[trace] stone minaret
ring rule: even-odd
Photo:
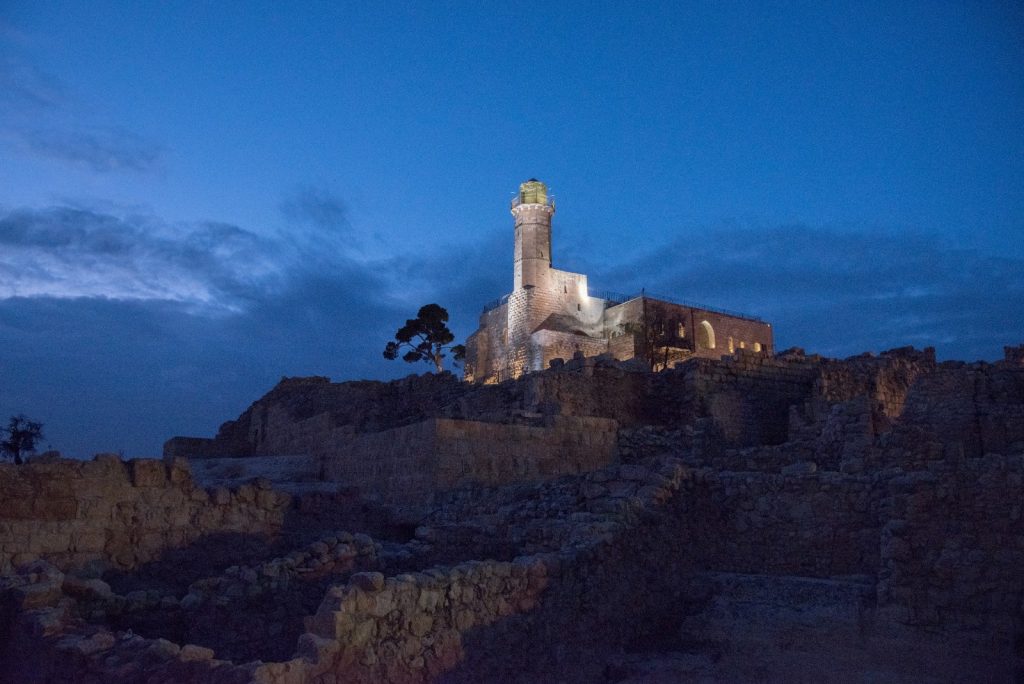
[[[508,299],[504,377],[518,377],[524,373],[542,369],[541,351],[531,342],[531,332],[555,309],[551,262],[551,220],[555,209],[553,200],[548,198],[546,185],[534,178],[521,184],[519,194],[512,202],[511,211],[515,221],[514,258],[514,287]]]
[[[535,179],[530,179],[520,185],[519,195],[512,203],[511,211],[515,221],[514,260],[514,292],[524,288],[550,288],[551,248],[551,222],[555,208],[554,201],[548,198],[546,185]]]

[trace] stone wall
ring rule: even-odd
[[[645,319],[652,325],[666,327],[665,336],[673,340],[674,345],[703,358],[717,359],[741,349],[769,353],[773,353],[773,331],[769,324],[750,318],[730,315],[642,296],[608,308],[605,312],[605,332],[611,336],[624,332],[628,324],[642,324]],[[632,356],[620,356],[616,354],[616,358],[627,359]],[[625,336],[633,336],[627,332]]]
[[[378,433],[366,433],[331,442],[315,452],[322,460],[324,479],[358,487],[366,494],[396,504],[425,504],[436,492],[472,485],[482,486],[542,480],[564,474],[583,472],[608,465],[615,456],[617,422],[612,420],[588,417],[554,416],[544,425],[511,425],[447,419],[435,419]]]
[[[215,457],[296,454],[306,450],[325,436],[325,431],[345,426],[350,433],[376,432],[414,423],[439,414],[443,408],[466,394],[470,387],[449,373],[427,373],[389,382],[361,381],[334,383],[323,377],[284,378],[265,395],[256,401],[236,419],[222,424],[212,444],[200,444],[199,453],[188,452],[191,438],[175,437],[165,445],[164,456]]]
[[[968,456],[980,456],[986,453],[1005,453],[1010,449],[1020,450],[1024,445],[1024,366],[1013,364],[965,364],[957,362],[947,362],[940,365],[934,372],[921,376],[907,399],[899,424],[906,431],[921,430],[943,443],[961,443]]]
[[[491,424],[479,422],[440,420],[436,421],[437,457],[437,479],[435,491],[468,486],[491,486],[508,483],[541,481],[561,475],[586,472],[608,466],[615,458],[617,421],[594,417],[554,416],[548,425],[540,426]]]
[[[594,357],[604,353],[608,350],[608,340],[601,338],[595,338],[561,331],[549,330],[539,330],[532,335],[532,341],[539,350],[541,368],[546,370],[554,359],[571,359],[576,355],[581,354],[586,357]]]
[[[868,477],[850,476],[832,472],[782,474],[703,470],[695,472],[694,501],[688,504],[692,515],[686,520],[695,558],[706,570],[826,578],[839,575],[874,574],[879,565],[879,504],[882,494]]]
[[[674,426],[695,425],[700,418],[711,418],[725,443],[738,446],[776,444],[786,441],[789,435],[788,421],[791,407],[801,405],[811,398],[820,367],[815,360],[802,357],[772,357],[754,352],[741,351],[720,360],[690,359],[674,369],[654,376],[648,404],[650,408],[650,423]]]
[[[107,677],[122,659],[146,665],[121,678],[127,682],[187,674],[195,681],[307,684],[335,682],[544,681],[556,672],[563,682],[600,682],[615,655],[652,649],[713,599],[699,588],[706,572],[745,573],[771,597],[773,585],[804,593],[809,583],[794,583],[793,577],[818,578],[815,592],[831,596],[854,586],[858,603],[877,584],[877,600],[855,615],[857,634],[872,644],[841,644],[848,672],[864,672],[885,651],[918,654],[904,663],[886,661],[885,675],[962,678],[965,671],[985,681],[998,680],[1013,668],[1013,637],[1020,632],[1024,577],[1020,555],[1024,538],[1018,507],[1024,456],[966,459],[947,474],[892,469],[861,477],[823,472],[778,474],[688,470],[672,458],[613,467],[537,485],[506,487],[461,500],[453,498],[418,535],[440,547],[463,537],[479,550],[473,535],[503,543],[516,558],[436,565],[418,572],[356,574],[327,592],[290,660],[239,665],[218,661],[202,646],[180,646],[159,640],[125,639],[69,620],[58,593],[31,579],[16,594],[41,609],[22,614],[36,633],[54,635],[33,648],[56,649],[44,662],[59,668],[63,660]],[[796,619],[785,627],[791,640],[818,627]],[[737,663],[739,680],[766,663]],[[228,587],[244,570],[224,579]]]
[[[949,459],[936,468],[897,475],[887,481],[886,518],[881,535],[881,569],[879,573],[879,604],[899,623],[931,630],[975,632],[980,640],[1012,649],[1021,633],[1024,567],[1024,518],[1022,512],[1024,489],[1024,452],[1009,456],[991,454],[978,458]]]
[[[507,302],[481,314],[479,329],[466,340],[466,357],[464,363],[464,380],[471,382],[491,378],[496,382],[508,379],[507,375],[506,352],[508,336],[508,306]]]
[[[456,667],[466,656],[463,642],[465,635],[512,615],[532,610],[548,581],[547,568],[541,559],[529,557],[512,562],[482,561],[432,569],[425,573],[402,574],[386,579],[379,573],[365,573],[354,576],[348,585],[330,590],[316,613],[308,622],[308,630],[300,643],[300,651],[310,662],[306,680],[312,682],[336,681],[338,677],[353,684],[373,684],[377,682],[430,682]]]
[[[62,569],[79,568],[92,564],[126,570],[156,558],[166,549],[181,547],[207,534],[226,532],[272,535],[280,528],[289,497],[264,486],[245,485],[234,491],[219,489],[208,491],[194,486],[187,462],[138,459],[124,462],[114,455],[100,455],[89,461],[35,459],[24,465],[0,464],[0,574],[10,572],[13,566],[39,558],[47,560]]]
[[[949,435],[985,431],[985,439],[998,450],[1022,438],[1024,405],[1002,399],[1018,391],[1020,373],[1009,369],[983,372],[979,381],[969,369],[935,369],[934,353],[899,350],[838,361],[792,352],[776,356],[744,350],[718,360],[693,358],[668,371],[652,375],[602,357],[569,360],[556,369],[528,375],[520,381],[481,386],[458,382],[453,376],[416,376],[389,383],[331,383],[324,378],[288,379],[254,404],[237,420],[226,423],[213,443],[176,439],[167,444],[167,456],[194,452],[198,455],[320,455],[331,461],[329,477],[371,489],[376,482],[394,491],[416,493],[426,482],[418,471],[437,447],[432,428],[413,426],[436,418],[539,427],[557,416],[609,418],[625,428],[650,425],[687,432],[679,446],[706,449],[709,460],[720,447],[761,447],[799,441],[823,465],[836,466],[855,450],[863,463],[870,441],[896,423],[911,425],[936,411],[946,416],[944,429]],[[579,439],[557,438],[564,445],[576,445],[563,456],[572,462],[602,462],[602,454],[586,455]],[[990,396],[984,418],[977,419],[972,404],[975,395]],[[496,440],[514,436],[515,430],[495,428]],[[504,472],[511,474],[523,469],[514,464]],[[978,453],[979,443],[967,445],[971,453]],[[474,452],[486,459],[486,448]]]

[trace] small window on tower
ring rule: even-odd
[[[678,337],[681,338],[685,338],[686,336],[686,329],[684,324],[679,322],[678,327]]]
[[[581,311],[581,304],[577,303],[577,311]]]

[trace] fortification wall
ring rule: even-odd
[[[720,360],[690,359],[674,369],[654,376],[646,405],[649,409],[650,423],[673,426],[693,425],[701,418],[712,418],[726,443],[739,446],[777,444],[787,440],[790,407],[802,404],[811,398],[819,364],[814,359],[801,356],[789,357],[774,357],[752,352],[741,351]]]
[[[471,382],[491,377],[496,381],[508,379],[505,360],[508,336],[508,304],[505,303],[480,315],[480,327],[466,340],[466,355],[464,367],[464,380]]]
[[[608,348],[608,341],[604,339],[588,337],[560,331],[548,330],[540,330],[532,335],[532,342],[540,352],[541,367],[545,369],[549,367],[552,360],[559,358],[564,360],[573,358],[577,354],[582,354],[587,357],[592,357],[606,352]]]
[[[250,455],[315,454],[329,460],[328,479],[357,485],[365,491],[387,489],[396,497],[409,495],[422,499],[425,492],[472,480],[480,482],[523,481],[527,474],[575,472],[577,465],[605,463],[610,456],[604,445],[591,454],[566,422],[556,427],[552,421],[557,416],[609,418],[628,430],[649,424],[676,433],[676,442],[666,449],[690,449],[693,463],[725,468],[775,471],[798,460],[812,462],[818,467],[854,474],[885,465],[875,441],[913,446],[922,441],[942,442],[944,449],[962,448],[971,457],[1024,443],[1024,368],[1015,364],[935,365],[933,352],[904,349],[838,361],[792,352],[777,356],[741,350],[720,360],[693,358],[670,371],[650,375],[601,358],[570,360],[557,369],[531,374],[520,381],[483,386],[460,383],[450,376],[420,376],[392,383],[342,383],[291,381],[282,384],[221,431],[232,436],[244,427]],[[553,438],[567,471],[545,465],[554,446],[538,452],[534,460],[503,445],[497,451],[464,443],[446,452],[433,427],[413,427],[425,421],[447,419],[496,424],[487,438],[504,445],[518,441],[511,424],[561,431]],[[219,438],[213,442],[230,451],[233,442]],[[215,453],[215,446],[201,445],[203,454]],[[179,453],[172,442],[168,453]]]
[[[564,474],[583,472],[606,466],[614,459],[617,423],[613,420],[589,417],[556,416],[545,426],[501,424],[445,419],[435,419],[378,433],[366,433],[328,442],[315,452],[322,460],[325,479],[359,487],[365,495],[378,496],[384,501],[399,504],[424,504],[437,492],[470,485],[482,486],[542,480]]]
[[[97,563],[106,568],[129,569],[158,557],[166,549],[182,547],[203,536],[215,533],[232,532],[273,536],[280,528],[289,497],[263,486],[246,485],[234,491],[223,489],[205,490],[194,486],[186,461],[177,460],[168,464],[158,460],[139,459],[123,462],[115,455],[101,455],[89,461],[35,459],[24,465],[0,464],[0,574],[9,573],[15,565],[42,558],[62,569],[74,569]]]
[[[936,369],[934,348],[918,351],[910,346],[886,351],[877,356],[867,354],[842,360],[827,359],[822,361],[820,374],[815,387],[816,395],[828,402],[843,402],[859,396],[867,396],[880,403],[882,414],[891,420],[902,415],[908,392],[920,377],[931,375]]]
[[[380,432],[355,435],[348,434],[323,441],[312,453],[321,461],[324,479],[360,488],[364,496],[378,497],[383,501],[398,503],[425,503],[434,489],[436,423],[431,420]]]
[[[943,444],[960,443],[968,457],[1024,449],[1024,366],[1016,364],[968,364],[948,362],[942,364],[933,372],[919,378],[912,392],[907,396],[900,423],[906,432],[924,431]]]
[[[507,425],[440,419],[436,421],[437,472],[434,490],[444,490],[468,486],[493,486],[507,483],[540,481],[563,475],[590,471],[609,465],[615,458],[617,422],[610,419],[591,417],[555,416],[547,426]]]

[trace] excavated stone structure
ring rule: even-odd
[[[206,442],[171,442],[170,447],[259,453],[254,457],[187,461],[82,464],[55,461],[0,468],[0,549],[8,559],[0,583],[0,682],[251,682],[282,684],[449,682],[692,682],[715,681],[943,682],[1016,681],[1024,675],[1024,518],[1024,347],[1012,347],[1000,363],[936,362],[932,350],[901,349],[835,361],[792,350],[773,357],[743,352],[719,360],[695,358],[667,372],[649,374],[610,360],[583,359],[500,386],[474,386],[441,376],[394,383],[331,383],[323,379],[286,381]],[[574,473],[501,473],[490,483],[468,482],[406,505],[373,506],[347,486],[302,490],[293,479],[300,468],[266,468],[278,448],[291,455],[345,425],[350,436],[380,434],[433,419],[525,428],[554,416],[616,421],[614,452],[609,463]],[[205,490],[210,469],[251,461],[281,479]],[[203,540],[225,531],[269,537],[267,546],[229,546],[234,556],[212,560]],[[537,436],[527,430],[502,435],[530,444]],[[393,470],[379,465],[377,486],[386,487]],[[354,457],[370,461],[393,457],[368,450]],[[101,469],[111,469],[114,485],[97,484]],[[123,555],[145,538],[144,553]],[[184,533],[203,520],[199,534]]]
[[[669,368],[671,364],[692,356],[717,358],[743,348],[768,353],[772,351],[772,326],[756,318],[696,305],[681,304],[641,294],[634,296],[620,295],[590,296],[587,275],[552,268],[551,234],[555,203],[543,182],[532,179],[522,184],[510,208],[514,219],[513,291],[483,309],[479,329],[468,338],[464,375],[466,380],[487,383],[498,382],[547,368],[554,359],[569,359],[578,354],[588,357],[608,353],[618,360],[641,358],[653,368]]]

